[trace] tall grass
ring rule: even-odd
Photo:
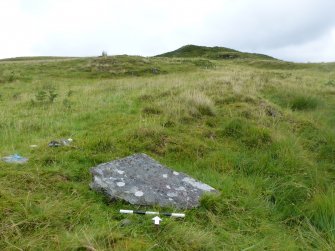
[[[187,105],[190,109],[190,113],[195,116],[199,115],[203,115],[214,116],[215,114],[215,109],[213,101],[203,93],[194,91],[189,91],[187,92],[186,92],[181,95],[181,99],[185,100]]]
[[[0,63],[0,72],[15,70],[21,74],[16,80],[0,82],[0,156],[18,153],[30,159],[26,165],[11,165],[0,162],[0,250],[300,250],[331,250],[335,247],[334,232],[334,144],[335,132],[333,128],[335,103],[333,97],[334,86],[324,84],[334,70],[332,65],[295,65],[278,62],[268,65],[261,61],[214,61],[216,67],[206,69],[190,60],[162,58],[118,57],[77,59],[32,59]],[[144,152],[176,170],[190,175],[218,189],[221,194],[203,197],[200,207],[185,212],[187,216],[183,221],[165,218],[158,229],[146,216],[125,216],[118,213],[119,209],[175,210],[156,207],[133,206],[121,201],[108,201],[104,196],[88,189],[91,178],[89,169],[98,164],[138,152]],[[39,91],[45,89],[46,84],[52,84],[57,95],[52,102],[31,102]],[[52,140],[67,137],[74,138],[72,147],[50,148],[46,145]],[[131,224],[123,224],[123,219],[129,219]],[[152,68],[160,69],[155,75]],[[34,143],[39,147],[30,148]]]

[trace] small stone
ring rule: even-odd
[[[48,146],[51,147],[60,147],[61,145],[61,143],[57,141],[53,140],[54,141],[49,142]]]
[[[51,147],[69,146],[73,141],[73,139],[71,138],[67,139],[53,140],[50,142],[49,142],[48,146]]]

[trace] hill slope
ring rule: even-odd
[[[275,59],[267,55],[252,53],[246,53],[223,47],[210,47],[191,45],[186,45],[174,51],[168,52],[155,57],[181,57],[179,58],[199,57],[211,59]]]
[[[238,60],[214,60],[206,48],[201,57],[176,57],[159,57],[149,58],[126,56],[64,59],[49,59],[43,58],[0,62],[0,157],[16,153],[29,158],[29,162],[23,165],[7,164],[0,160],[0,250],[246,250],[335,250],[335,126],[335,64],[296,64],[255,58],[242,63]],[[204,197],[199,208],[185,211],[186,217],[183,221],[165,217],[159,229],[153,225],[150,217],[134,215],[119,215],[119,209],[135,209],[155,211],[180,211],[176,209],[134,206],[122,201],[108,201],[100,194],[88,189],[91,180],[90,167],[141,151],[177,171],[183,172],[220,190],[220,195]],[[48,143],[52,140],[70,137],[75,139],[70,147],[49,148]]]

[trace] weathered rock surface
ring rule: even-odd
[[[93,182],[89,185],[92,189],[105,192],[112,200],[116,198],[125,200],[132,204],[143,205],[159,205],[163,207],[190,208],[198,206],[201,195],[206,192],[217,192],[215,189],[184,174],[172,170],[162,165],[145,154],[135,154],[128,157],[110,162],[101,164],[91,169],[93,177]]]

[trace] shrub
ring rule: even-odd
[[[36,94],[35,97],[37,102],[44,102],[46,100],[47,96],[47,92],[43,90],[39,90]]]
[[[48,90],[48,98],[50,103],[53,103],[55,99],[58,95],[56,92],[55,88],[51,88],[49,89]]]
[[[49,88],[45,90],[45,89],[40,90],[35,94],[36,103],[37,102],[40,103],[44,103],[48,101],[52,104],[58,95],[56,92],[55,88],[51,87],[49,87]],[[35,101],[33,100],[32,101],[33,104]]]

